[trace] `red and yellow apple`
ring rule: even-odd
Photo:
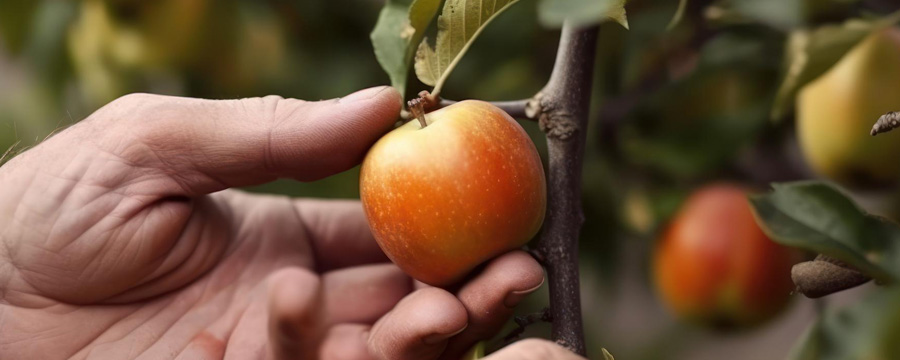
[[[362,164],[360,183],[361,200],[370,226],[379,245],[391,260],[412,277],[430,285],[445,286],[457,282],[478,265],[493,257],[524,245],[537,233],[543,221],[546,202],[546,185],[541,161],[534,144],[516,121],[500,109],[486,102],[468,100],[454,104],[425,115],[426,127],[414,119],[387,134],[370,149]]]
[[[792,265],[801,259],[798,251],[772,242],[756,223],[744,190],[737,185],[717,184],[703,187],[691,195],[678,211],[657,246],[654,261],[654,274],[657,291],[668,308],[680,318],[708,325],[727,327],[739,327],[757,324],[771,318],[784,308],[794,287],[790,275]]]

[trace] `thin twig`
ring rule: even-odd
[[[530,99],[523,99],[521,100],[489,102],[496,106],[514,118],[534,120],[537,118],[529,117],[526,110]],[[456,103],[457,101],[445,99],[441,99],[438,108],[442,108]]]
[[[515,316],[514,321],[517,325],[517,327],[511,331],[505,336],[503,338],[504,346],[518,339],[528,326],[540,322],[552,322],[552,315],[549,308],[546,307],[539,312],[523,315]]]
[[[521,99],[523,100],[501,101],[488,102],[501,109],[512,117],[518,119],[537,120],[536,116],[535,116],[528,111],[531,99]],[[427,111],[433,111],[459,102],[454,100],[444,99],[439,99],[435,105],[426,104],[425,109]],[[410,112],[404,110],[401,114],[401,118],[404,120],[410,120],[416,117]]]

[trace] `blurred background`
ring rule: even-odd
[[[779,316],[749,329],[723,331],[683,321],[671,314],[656,293],[652,267],[654,250],[672,217],[691,193],[709,183],[732,182],[753,190],[767,190],[769,182],[816,178],[798,144],[796,118],[791,111],[774,121],[770,115],[785,66],[785,50],[792,31],[845,22],[848,18],[884,16],[900,7],[892,1],[814,0],[689,1],[679,25],[667,31],[678,1],[631,0],[627,6],[630,31],[612,22],[601,26],[584,175],[584,206],[587,220],[581,238],[582,294],[590,354],[598,355],[602,345],[619,359],[782,359],[815,318],[818,306],[849,304],[875,286],[866,286],[815,302],[797,295]],[[383,0],[246,0],[116,0],[68,1],[0,0],[0,153],[11,148],[11,155],[35,145],[54,131],[79,121],[107,102],[132,91],[216,99],[278,95],[310,100],[326,99],[390,82],[374,58],[369,38]],[[447,82],[443,96],[452,99],[512,100],[530,97],[543,86],[552,68],[559,31],[542,27],[536,19],[537,0],[522,0],[488,27]],[[337,198],[358,198],[358,168],[314,183],[281,181],[248,190],[299,196]],[[893,190],[854,189],[853,195],[869,210],[896,219]],[[518,310],[523,314],[539,310],[547,303],[546,287]],[[522,122],[546,160],[546,143],[535,122]],[[549,327],[542,323],[529,328],[528,335],[547,336]],[[411,77],[409,95],[426,88]],[[900,91],[895,98],[900,111]]]

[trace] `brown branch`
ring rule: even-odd
[[[796,264],[792,269],[791,276],[794,283],[797,287],[797,291],[810,298],[817,298],[829,295],[833,293],[849,289],[863,284],[871,280],[871,278],[850,265],[836,259],[820,254],[814,260]]]
[[[526,110],[528,106],[530,99],[521,99],[523,100],[503,101],[495,101],[490,103],[496,106],[514,118],[523,119],[536,120],[535,118],[529,117]],[[442,108],[456,103],[457,101],[445,99],[441,99],[437,107],[438,108]]]
[[[514,118],[521,119],[536,120],[536,117],[529,115],[529,110],[531,99],[521,99],[523,100],[503,101],[497,101],[489,102],[502,110]],[[436,97],[425,91],[419,93],[419,99],[424,103],[424,107],[427,112],[433,111],[445,107],[449,106],[458,102],[454,100],[443,99]],[[401,113],[401,117],[404,121],[416,118],[411,111],[403,110]]]
[[[581,227],[584,221],[581,202],[582,184],[582,168],[593,76],[593,69],[598,36],[598,27],[577,28],[566,22],[563,26],[555,65],[547,85],[528,103],[527,110],[529,117],[538,118],[541,129],[546,133],[548,150],[548,206],[546,218],[535,250],[540,253],[547,271],[550,294],[550,314],[554,320],[552,324],[552,338],[558,343],[581,355],[586,355],[580,299],[578,259],[578,241]]]
[[[518,339],[528,326],[540,322],[552,322],[552,315],[549,308],[545,308],[538,312],[524,315],[515,316],[514,321],[517,325],[517,327],[511,331],[505,336],[503,338],[504,346]]]

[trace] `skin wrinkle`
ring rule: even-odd
[[[149,350],[153,348],[156,344],[175,328],[177,324],[194,311],[201,305],[209,305],[209,303],[204,301],[210,298],[210,283],[209,278],[202,278],[207,275],[203,275],[194,285],[203,287],[199,290],[193,290],[186,293],[171,294],[167,295],[174,297],[174,301],[185,302],[184,296],[190,295],[194,292],[199,292],[195,299],[193,299],[193,303],[189,306],[174,319],[166,324],[164,331],[156,336],[153,336],[154,340],[139,353],[131,358],[139,358]],[[229,285],[218,291],[218,294],[232,290],[233,285]],[[148,323],[154,318],[150,318],[144,323]],[[205,327],[210,325],[208,322],[201,327]],[[99,349],[94,347],[91,352]],[[171,307],[166,306],[165,309],[171,309]],[[138,329],[145,328],[138,325]]]
[[[263,99],[265,106],[265,102],[271,102],[270,109],[265,112],[266,114],[265,118],[261,123],[266,125],[265,137],[266,139],[266,144],[263,149],[263,168],[268,173],[276,173],[277,166],[273,152],[273,138],[282,123],[287,121],[288,117],[281,117],[279,114],[279,106],[284,104],[284,99],[277,96],[270,96]]]
[[[222,340],[224,344],[228,344],[230,340],[236,326],[228,326],[224,338],[220,340]],[[240,315],[237,318],[236,324],[240,323],[241,320],[245,315],[251,306],[252,298],[241,311]],[[231,295],[231,300],[230,304],[233,304],[236,300],[237,291],[233,291]],[[242,276],[244,276],[242,272]],[[237,281],[234,282],[237,283]]]
[[[63,336],[68,334],[58,334],[53,336],[45,337],[40,336],[44,333],[50,332],[56,329],[51,328],[47,328],[32,334],[33,336],[20,339],[10,342],[4,344],[8,346],[11,345],[16,345],[17,343],[37,340],[39,341],[44,340],[47,342],[55,337]]]
[[[188,188],[185,184],[180,182],[173,178],[177,173],[172,170],[171,164],[167,164],[153,147],[142,141],[140,137],[134,136],[134,146],[143,146],[143,151],[134,151],[134,153],[140,153],[151,156],[156,162],[154,163],[143,164],[139,161],[131,161],[132,167],[142,169],[146,172],[135,177],[133,181],[152,181],[155,179],[146,179],[147,173],[154,173],[163,180],[167,180],[160,183],[172,183],[181,188],[181,193],[189,193]],[[133,183],[129,182],[124,184],[129,188],[135,187],[138,183]],[[126,156],[116,154],[121,158],[126,159]],[[161,186],[159,187],[167,188],[167,186]]]
[[[78,353],[78,349],[82,348],[80,347],[75,347],[74,351],[69,354],[67,354],[66,358],[70,358]],[[95,339],[101,335],[99,334],[103,334],[102,330],[98,335],[93,338]],[[93,340],[91,339],[87,339],[89,340],[85,340],[84,342],[88,343]],[[80,331],[80,329],[76,329],[73,331]],[[59,334],[62,335],[69,335],[67,334]],[[73,311],[77,311],[79,310],[75,310]]]
[[[54,302],[55,301],[45,296],[40,294],[37,290],[25,277],[21,275],[21,270],[17,270],[17,272],[20,276],[17,278],[26,284],[33,292],[29,293],[24,291],[17,291],[20,293],[31,295],[40,299],[48,300]],[[25,303],[14,304],[10,303],[13,307],[21,309],[38,310],[42,310],[48,308],[54,304],[47,304],[33,305]]]
[[[68,315],[73,314],[77,312],[82,311],[83,308],[71,308],[71,311],[63,313],[57,313],[57,315]],[[74,351],[63,357],[70,358],[76,355],[80,350],[76,347]],[[56,304],[58,305],[53,305],[46,308],[59,307],[67,308],[71,307],[67,305],[62,305]],[[26,337],[19,341],[30,341],[34,339]],[[120,320],[116,320],[112,321],[114,323]],[[7,345],[15,343],[15,342],[11,343],[7,343]],[[99,334],[98,335],[93,338],[98,338]],[[2,337],[0,337],[0,340],[2,340]],[[1,341],[0,344],[4,344]],[[86,340],[89,341],[91,340]]]
[[[80,238],[93,230],[98,226],[103,225],[100,220],[87,228],[81,231],[80,234],[73,234],[71,233],[73,229],[69,228],[67,229],[63,229],[67,236],[75,236],[71,241],[65,242],[62,247],[58,249],[54,249],[55,252],[60,253],[65,251],[73,244],[77,243]],[[60,220],[58,216],[52,223],[49,234],[46,235],[48,241],[58,236],[55,231],[56,227]],[[105,200],[106,196],[100,196],[78,207],[85,210],[90,208],[95,202]],[[103,218],[107,218],[108,215],[112,213],[112,209],[108,211],[104,211],[94,217]],[[111,227],[111,228],[102,232],[101,235],[106,232],[114,229],[117,227]],[[115,194],[113,193],[106,193],[105,195]]]
[[[134,316],[142,310],[142,308],[135,306],[133,311],[116,320],[114,325],[97,335],[86,344],[77,350],[70,357],[76,356],[89,346],[93,349],[95,349],[102,345],[111,344],[127,338],[140,329],[144,322],[140,323],[133,327],[128,331],[120,335],[118,338],[107,341],[97,342],[104,335],[114,330],[116,325],[120,324]],[[148,318],[153,318],[168,308],[165,306],[159,306]],[[91,350],[85,356],[86,359],[93,350]]]
[[[125,163],[134,167],[147,169],[153,171],[158,171],[164,174],[181,188],[183,194],[196,193],[190,184],[191,180],[176,170],[184,167],[168,160],[168,156],[161,156],[160,152],[166,150],[159,147],[160,143],[164,144],[171,141],[169,137],[163,137],[159,142],[154,132],[144,133],[139,133],[137,127],[125,127],[129,132],[128,141],[123,149],[119,150],[107,151],[112,155],[121,158]],[[156,162],[148,162],[144,159],[129,159],[131,153],[151,156]],[[193,142],[188,141],[189,149],[191,153],[195,153],[193,146]],[[143,148],[132,151],[128,151],[128,149],[137,145],[143,146]],[[102,149],[101,145],[94,143],[98,149]],[[180,151],[174,151],[175,154],[180,154]],[[193,136],[188,136],[189,139],[193,139]],[[178,158],[178,156],[173,156],[173,158]]]
[[[156,270],[157,270],[165,265],[165,260],[171,259],[172,251],[178,244],[183,243],[183,241],[173,241],[171,246],[165,251],[160,252],[159,256],[155,257],[152,262],[159,262],[156,269],[148,274],[145,279],[142,279],[135,284],[131,290],[138,288],[155,280],[163,278],[175,272],[179,269],[179,265],[187,261],[194,252],[200,246],[200,241],[190,241],[191,247],[189,251],[184,252],[184,257],[169,269],[160,274],[156,274]],[[178,231],[179,233],[183,233],[185,228],[188,224],[186,220],[185,223]]]
[[[141,201],[138,201],[138,206],[133,207],[133,211],[116,211],[127,198],[124,192],[123,188],[110,184],[106,184],[91,181],[91,177],[84,176],[76,182],[70,194],[76,193],[78,188],[83,187],[98,187],[109,190],[96,198],[81,206],[83,208],[91,205],[96,201],[103,200],[111,196],[117,196],[118,201],[112,201],[120,205],[111,205],[112,209],[108,211],[103,211],[101,215],[105,218],[110,216],[122,219],[126,219],[142,210]],[[126,160],[111,152],[104,152],[112,156],[113,159],[121,159],[123,164],[129,164]],[[58,221],[54,221],[51,227],[51,237],[55,231]],[[65,250],[70,245],[78,241],[75,239],[64,246],[61,250]],[[72,196],[68,196],[61,206],[65,207],[65,205]],[[93,226],[84,231],[86,233],[93,229]],[[53,176],[56,174],[47,174]],[[117,225],[122,227],[122,224]]]
[[[251,246],[252,251],[249,255],[249,260],[241,263],[245,266],[254,263],[261,263],[258,261],[253,260],[263,253],[261,243],[249,243],[245,242],[241,244],[255,245],[257,246]],[[231,299],[228,304],[233,303],[236,295],[236,289],[234,285],[229,285],[218,291],[219,293],[226,292],[231,294]],[[205,280],[203,293],[200,298],[200,300],[210,297],[209,292],[211,287],[210,284],[212,279],[206,278],[208,279],[201,279],[201,282]],[[238,268],[238,278],[228,283],[233,284],[242,283],[238,281],[252,275]],[[253,211],[252,209],[251,212],[242,217],[242,220],[238,222],[236,233],[241,233],[244,227],[246,220]],[[226,345],[234,328],[230,328],[228,335],[224,341]],[[188,341],[177,353],[179,354],[191,344]],[[246,308],[242,310],[242,314],[246,312],[250,305],[248,303]],[[228,261],[228,258],[221,260],[224,262]],[[210,326],[212,324],[206,324],[206,327]],[[261,236],[261,238],[265,238],[265,236]],[[161,338],[165,335],[158,337]]]
[[[232,246],[227,247],[222,253],[212,254],[208,252],[201,252],[195,251],[204,243],[200,239],[208,238],[208,234],[210,221],[205,217],[207,213],[203,212],[195,212],[185,223],[185,224],[179,232],[179,238],[171,242],[173,247],[188,240],[182,239],[185,235],[184,231],[192,221],[199,222],[204,225],[200,227],[200,233],[193,237],[197,241],[190,241],[194,245],[185,258],[169,270],[157,276],[145,281],[139,282],[119,293],[108,298],[107,301],[119,297],[123,297],[136,290],[143,290],[144,288],[151,287],[155,281],[161,281],[174,277],[184,270],[187,264],[193,264],[199,262],[199,266],[193,268],[200,269],[208,268],[196,275],[196,278],[201,278],[206,274],[213,269],[208,262],[215,261],[228,256],[229,249],[234,247]],[[182,284],[156,296],[176,291],[188,284]],[[164,256],[171,255],[171,247],[166,251],[160,253]],[[234,243],[234,237],[222,240],[230,244]],[[195,216],[205,216],[199,220]],[[165,259],[159,262],[161,266]],[[147,276],[154,273],[151,270]],[[200,253],[200,256],[194,256]]]
[[[165,329],[161,334],[150,337],[156,339],[152,341],[137,354],[134,356],[130,356],[127,358],[138,358],[151,349],[168,333],[187,315],[198,305],[202,303],[203,295],[190,306],[177,316],[173,321],[169,322]],[[145,326],[138,326],[130,332],[139,331],[145,331],[149,328]],[[90,358],[94,351],[99,351],[100,347],[95,345],[89,352],[87,357]],[[157,312],[142,325],[146,324],[157,317],[162,312]],[[130,343],[132,347],[129,351],[129,355],[132,354],[135,344],[135,340]],[[164,309],[169,309],[169,307],[164,307]],[[122,338],[124,339],[128,337],[127,336]],[[103,358],[103,355],[98,357]]]
[[[310,227],[307,221],[301,214],[299,209],[300,203],[296,201],[290,201],[289,207],[297,220],[297,224],[299,224],[304,239],[306,239],[312,253],[317,255],[321,253],[317,246],[316,241],[313,241],[313,236],[310,230]],[[321,271],[318,266],[316,259],[319,256],[312,256],[310,260],[310,266],[318,273],[322,272]]]

